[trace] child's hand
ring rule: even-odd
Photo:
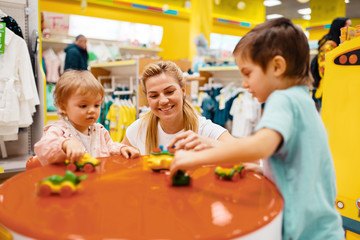
[[[178,170],[186,171],[187,170],[195,169],[200,166],[197,162],[196,158],[197,154],[200,154],[197,152],[180,150],[175,153],[175,155],[174,159],[172,162],[170,168],[170,174],[171,178],[174,174],[176,174]]]
[[[124,146],[120,148],[120,151],[121,155],[125,157],[126,158],[136,158],[140,156],[140,152],[136,149],[132,147],[128,146]]]
[[[244,163],[243,162],[244,169],[253,171],[263,175],[263,166],[262,168],[259,164],[248,162]]]
[[[78,141],[74,139],[71,139],[64,141],[62,147],[66,155],[68,160],[70,160],[70,162],[79,161],[84,154],[85,152],[83,147],[81,143]]]
[[[204,149],[212,147],[212,140],[202,137],[190,130],[187,131],[179,134],[174,137],[173,139],[169,144],[168,148],[175,146],[176,149],[194,150],[197,151],[204,150]]]

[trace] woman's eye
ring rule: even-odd
[[[171,90],[166,92],[168,93],[166,94],[170,94],[174,93],[174,90]]]
[[[148,97],[152,98],[156,98],[158,96],[156,95],[151,95]]]

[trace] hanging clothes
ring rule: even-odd
[[[233,102],[230,111],[230,113],[233,117],[232,129],[231,134],[235,137],[244,137],[252,134],[256,125],[260,119],[261,113],[261,104],[254,98],[253,98],[251,94],[246,91],[239,94],[237,98]]]
[[[35,106],[40,104],[39,97],[37,91],[29,53],[25,40],[18,36],[6,27],[5,32],[5,53],[0,55],[0,135],[8,135],[17,134],[19,128],[29,126],[33,123],[32,114],[36,111]]]
[[[10,16],[5,16],[1,18],[0,17],[0,22],[2,22],[6,23],[6,27],[16,34],[18,36],[22,38],[24,38],[22,32],[21,28],[20,27],[15,20]]]

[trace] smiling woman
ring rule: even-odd
[[[227,130],[197,114],[197,112],[185,98],[185,81],[182,72],[176,64],[170,61],[161,61],[156,63],[147,65],[142,73],[141,84],[150,106],[151,111],[142,118],[135,121],[132,125],[127,128],[126,136],[122,143],[138,148],[142,155],[150,153],[152,149],[160,145],[167,146],[174,146],[178,149],[193,149],[198,150],[212,146],[218,140],[222,141],[225,140],[234,139]]]

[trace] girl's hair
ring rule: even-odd
[[[55,90],[53,95],[54,99],[54,103],[58,110],[58,114],[62,117],[64,117],[61,109],[65,107],[67,103],[69,97],[76,92],[81,95],[85,95],[90,94],[95,96],[98,94],[100,94],[102,100],[104,97],[104,89],[100,82],[87,70],[66,70],[61,76],[56,84]]]
[[[298,85],[306,85],[310,87],[312,86],[313,79],[310,74],[309,57],[309,46],[308,41],[303,31],[292,23],[291,20],[284,18],[279,18],[277,19],[269,20],[255,27],[244,36],[239,42],[235,48],[233,53],[234,57],[239,56],[244,59],[250,59],[253,63],[258,64],[265,73],[267,66],[271,59],[278,55],[283,57],[285,59],[287,66],[284,75],[293,79],[296,79],[295,84]]]
[[[143,92],[147,95],[147,92],[145,84],[147,79],[164,73],[168,76],[171,76],[178,81],[178,83],[181,88],[185,88],[185,80],[183,76],[182,72],[178,66],[174,62],[168,61],[160,61],[155,63],[147,65],[144,70],[142,74],[141,80],[141,84]],[[148,123],[148,128],[147,126],[145,145],[146,153],[149,154],[153,148],[158,147],[158,123],[159,119],[151,110],[142,118],[144,119],[143,123]],[[199,127],[198,118],[198,113],[188,101],[185,97],[183,100],[183,105],[184,127],[185,131],[190,130],[197,132]],[[142,128],[144,124],[140,127]]]

